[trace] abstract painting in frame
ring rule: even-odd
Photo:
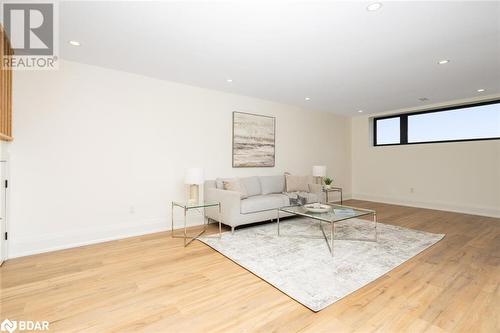
[[[254,114],[238,112],[233,112],[233,167],[237,168],[242,167],[275,167],[275,117],[266,116]]]

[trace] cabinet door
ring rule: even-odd
[[[7,257],[7,242],[6,238],[7,208],[7,161],[0,161],[0,266]]]

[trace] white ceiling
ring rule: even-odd
[[[258,97],[316,110],[358,116],[357,109],[372,113],[478,96],[477,88],[488,89],[483,94],[500,94],[500,2],[417,1],[385,2],[379,11],[369,12],[365,7],[371,2],[282,1],[218,2],[64,2],[60,4],[61,58],[229,92]],[[79,47],[69,46],[68,40],[77,40],[83,44]],[[440,59],[451,59],[447,65],[436,64]],[[418,101],[422,97],[429,98],[427,102]]]

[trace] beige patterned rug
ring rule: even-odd
[[[373,223],[365,220],[353,219],[336,223],[336,234],[334,244],[334,254],[332,258],[317,221],[304,218],[291,218],[283,221],[280,226],[282,236],[278,237],[276,223],[271,223],[237,229],[233,235],[229,232],[223,233],[221,239],[216,238],[200,237],[201,241],[256,275],[313,311],[319,311],[378,278],[444,238],[444,234],[436,234],[378,223],[378,242],[337,240],[337,238],[373,238]]]

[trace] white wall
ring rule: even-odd
[[[397,146],[372,147],[372,131],[369,115],[352,118],[352,198],[461,212],[482,215],[500,217],[500,140],[460,142]],[[453,101],[443,104],[458,104],[465,101]],[[409,109],[393,112],[413,111]],[[442,105],[431,105],[436,108]]]
[[[13,122],[15,140],[10,148],[11,168],[11,189],[9,235],[9,257],[13,257],[122,237],[168,229],[170,222],[169,202],[184,199],[183,175],[186,168],[196,166],[205,167],[206,177],[281,174],[286,171],[298,174],[310,174],[312,164],[325,164],[337,183],[344,187],[347,197],[350,192],[350,120],[340,116],[303,110],[294,107],[248,97],[218,92],[72,62],[62,61],[59,71],[17,72],[14,77]],[[277,116],[276,168],[233,169],[231,165],[231,131],[233,110]]]

